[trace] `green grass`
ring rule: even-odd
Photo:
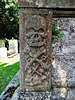
[[[19,55],[17,55],[12,58],[6,59],[2,58],[2,60],[0,57],[0,95],[6,87],[15,75],[19,69]]]

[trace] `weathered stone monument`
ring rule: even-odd
[[[75,100],[75,0],[18,0],[20,11],[20,70],[21,68],[20,73],[20,88],[18,87],[14,93],[14,94],[11,100]],[[52,42],[52,53],[51,51],[51,35],[52,27],[51,25],[52,21],[57,25],[58,29],[62,31],[62,32],[66,35],[60,38],[56,37]],[[4,94],[4,98],[8,98],[5,91]],[[53,21],[52,18],[52,14],[53,16]],[[10,93],[8,96],[10,97]],[[1,96],[2,98],[3,96],[3,95]],[[51,64],[52,62],[52,66]]]
[[[18,100],[22,99],[31,100],[75,100],[75,68],[74,64],[75,52],[75,48],[74,44],[75,38],[74,32],[75,34],[75,19],[71,17],[73,17],[75,17],[75,1],[73,0],[28,0],[18,0],[20,11],[20,67],[21,71],[20,84],[20,93],[16,89],[16,95],[13,96],[14,99],[18,93]],[[59,38],[54,39],[52,43],[52,58],[51,55],[51,43],[52,23],[52,14],[53,16],[53,20],[57,25],[59,29],[60,30],[64,32],[65,36],[59,39]],[[67,17],[69,18],[55,18],[57,17]],[[72,18],[70,20],[69,17],[70,17]],[[52,62],[52,67],[51,65]]]
[[[21,72],[21,77],[20,88],[21,90],[36,91],[43,91],[50,90],[51,86],[51,72],[50,68],[51,64],[51,43],[52,27],[52,12],[47,10],[33,9],[33,10],[28,9],[28,11],[24,9],[21,9],[20,7],[20,58],[21,56],[20,60],[21,64],[20,66]]]
[[[75,8],[75,4],[74,0],[70,1],[70,0],[50,0],[17,0],[20,2],[18,2],[20,10],[20,59],[21,63],[20,67],[21,71],[20,85],[20,89],[22,90],[33,91],[45,91],[50,90],[51,86],[55,89],[56,88],[58,88],[57,84],[61,83],[60,84],[59,89],[56,89],[56,91],[67,90],[65,89],[60,89],[62,86],[63,88],[68,85],[62,85],[66,83],[66,79],[67,75],[66,70],[65,68],[64,75],[65,79],[64,77],[59,83],[59,81],[55,79],[57,79],[58,76],[60,78],[60,73],[56,78],[56,74],[57,74],[58,75],[55,68],[54,64],[51,71],[51,43],[52,25],[52,14],[53,12],[53,17],[68,16],[74,15],[74,11],[72,9]],[[70,12],[68,12],[68,9],[71,9]],[[56,80],[56,84],[53,82]],[[66,92],[62,92],[65,94],[66,96]],[[54,73],[55,71],[57,73],[55,74]],[[51,85],[51,80],[52,80],[52,84]],[[57,50],[56,50],[57,52],[59,51]],[[51,11],[52,8],[52,13]],[[59,71],[61,74],[60,70]],[[65,12],[64,10],[65,8]],[[52,76],[51,75],[52,72]],[[52,79],[50,78],[52,77]],[[61,68],[61,65],[60,66]]]

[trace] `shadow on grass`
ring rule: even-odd
[[[1,64],[1,62],[0,62],[0,95],[7,85],[9,84],[9,82],[12,80],[13,77],[15,76],[16,73],[18,72],[19,69],[19,61],[11,65],[7,65],[8,63],[3,63]],[[4,66],[6,66],[5,68]],[[7,66],[6,65],[7,65]]]
[[[1,66],[2,62],[0,62],[0,64]]]
[[[1,68],[7,65],[9,63],[4,63],[0,62],[0,68]]]

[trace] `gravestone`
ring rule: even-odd
[[[4,40],[0,40],[0,55],[1,59],[2,57],[6,58],[7,56],[7,48],[5,48],[5,41]]]
[[[0,40],[0,48],[3,47],[5,47],[5,41],[4,40]]]
[[[9,41],[9,51],[13,51],[13,53],[18,53],[18,40],[14,39],[10,40]]]
[[[3,58],[1,57],[6,58],[7,56],[7,48],[3,47],[1,48],[0,49],[0,57]]]
[[[34,91],[45,91],[50,90],[51,86],[51,68],[50,70],[51,66],[51,43],[52,27],[52,12],[45,9],[24,9],[25,7],[24,8],[20,8],[20,68],[21,72],[20,83],[20,88],[21,90]],[[23,0],[19,1],[21,3],[24,1],[21,1]]]

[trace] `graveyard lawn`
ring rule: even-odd
[[[0,95],[6,87],[15,75],[18,71],[19,69],[19,54],[11,58],[5,58],[7,59],[3,58],[0,58]]]

